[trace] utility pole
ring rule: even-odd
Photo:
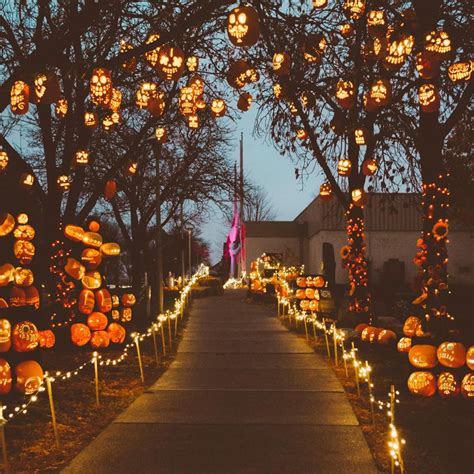
[[[245,244],[244,221],[244,164],[243,141],[243,132],[241,132],[240,143],[240,201],[240,239],[241,248],[240,255],[241,266],[240,270],[242,275],[242,272],[246,271],[245,252]]]
[[[156,292],[157,310],[160,315],[163,311],[163,265],[162,246],[163,244],[162,239],[161,216],[161,180],[160,163],[162,147],[162,143],[153,142],[152,146],[155,154],[156,173],[155,180],[156,204],[156,233],[155,237],[156,253]]]
[[[192,275],[192,244],[191,246],[192,238],[192,228],[189,228],[188,231],[188,245],[189,265],[189,277],[193,276]]]
[[[181,277],[183,282],[184,282],[186,270],[185,269],[185,248],[184,223],[184,219],[183,206],[184,202],[181,203],[180,216],[180,224],[181,222],[180,228],[181,250]]]

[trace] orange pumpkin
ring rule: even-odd
[[[467,349],[466,359],[466,363],[468,367],[472,370],[474,370],[474,346],[470,346],[468,350]]]
[[[39,343],[39,333],[37,328],[32,322],[28,321],[22,321],[14,326],[12,337],[14,350],[18,352],[29,352],[34,350],[38,347]]]
[[[305,288],[307,286],[306,283],[306,278],[304,277],[297,277],[296,283],[298,287],[303,288]]]
[[[27,395],[31,395],[37,392],[41,385],[44,375],[43,370],[39,363],[33,360],[28,360],[19,363],[15,368],[16,382],[15,386],[18,392]]]
[[[441,398],[450,398],[454,397],[458,395],[460,391],[460,384],[453,374],[447,371],[445,372],[440,372],[437,383],[438,392]]]
[[[469,399],[474,399],[474,373],[467,373],[462,380],[461,385],[461,393],[464,398]]]
[[[128,307],[126,307],[121,310],[120,317],[121,322],[127,322],[131,321],[132,317],[132,309]]]
[[[20,267],[16,267],[14,274],[14,281],[15,285],[20,286],[18,287],[26,288],[30,286],[34,283],[34,275],[31,269]]]
[[[12,385],[12,374],[10,364],[4,359],[0,359],[0,395],[5,395],[11,392]]]
[[[409,352],[409,360],[412,365],[417,368],[434,368],[438,362],[436,356],[436,347],[431,345],[418,345],[412,346]]]
[[[135,305],[136,301],[135,295],[132,293],[124,293],[121,298],[122,305],[126,307],[130,307],[134,305]]]
[[[409,316],[406,320],[403,327],[403,332],[405,336],[412,337],[416,335],[416,331],[419,326],[421,326],[421,321],[418,317],[414,316]]]
[[[313,283],[316,288],[320,288],[324,287],[326,282],[323,276],[317,276],[313,278]]]
[[[94,294],[91,290],[83,289],[80,293],[79,297],[78,306],[79,312],[83,314],[88,315],[92,313],[95,305],[95,298]]]
[[[102,254],[99,250],[92,248],[87,248],[82,251],[81,260],[85,266],[89,270],[94,270],[98,268],[102,262]]]
[[[379,334],[377,339],[378,343],[383,345],[387,345],[391,343],[396,340],[396,333],[390,330],[383,329]]]
[[[50,330],[42,330],[44,331],[39,331],[39,343],[40,347],[49,349],[50,348],[54,347],[55,343],[55,337],[54,333]]]
[[[320,306],[319,301],[320,300],[314,299],[310,301],[309,306],[309,310],[313,312],[316,312],[320,310]]]
[[[381,330],[383,329],[370,326],[367,326],[362,332],[361,336],[361,340],[367,342],[372,343],[377,342],[379,334],[383,331]]]
[[[107,326],[108,322],[108,319],[106,315],[101,312],[94,312],[88,316],[87,321],[87,326],[94,331],[100,331],[104,330]]]
[[[306,298],[310,299],[314,299],[315,297],[315,290],[312,288],[306,288],[305,292]]]
[[[40,297],[38,289],[34,286],[30,286],[32,287],[27,288],[25,292],[26,301],[26,305],[35,307],[37,310],[40,306]]]
[[[83,242],[86,246],[88,246],[96,248],[100,248],[103,242],[102,236],[99,234],[95,232],[90,231],[84,233]]]
[[[102,278],[100,273],[96,271],[87,271],[83,277],[81,281],[82,281],[82,284],[85,289],[94,290],[100,288],[102,284]]]
[[[306,299],[304,299],[300,301],[300,308],[304,311],[310,310],[309,309],[309,305],[310,301]]]
[[[363,323],[359,324],[355,327],[355,329],[356,331],[361,333],[364,329],[368,327],[370,325]]]
[[[26,306],[26,293],[25,289],[14,286],[11,290],[10,295],[9,302],[10,300],[10,305],[16,307],[22,306]]]
[[[66,225],[65,229],[64,230],[64,235],[71,240],[78,242],[82,242],[85,232],[83,228],[78,226],[72,225]]]
[[[14,244],[14,248],[13,249],[15,257],[18,259],[21,265],[29,265],[31,262],[35,254],[35,247],[33,243],[29,241],[25,240],[16,240]]]
[[[100,223],[95,220],[91,220],[88,225],[88,228],[91,232],[96,233],[100,230]]]
[[[15,269],[13,265],[7,263],[0,266],[0,287],[3,287],[8,285],[13,281],[14,277],[14,273]]]
[[[118,296],[119,295],[112,295],[112,304],[113,308],[116,308],[120,306],[120,300]]]
[[[15,219],[12,214],[6,213],[2,213],[4,214],[0,214],[0,237],[3,237],[7,235],[11,232],[12,232],[15,226]]]
[[[0,319],[0,352],[7,352],[10,350],[11,346],[11,323],[6,319]]]
[[[4,298],[0,298],[0,309],[3,308],[8,308],[9,306],[7,302]]]
[[[466,351],[465,347],[462,343],[454,342],[444,342],[437,348],[437,356],[439,361],[443,366],[451,368],[458,368],[463,366],[466,360]]]
[[[106,313],[112,310],[112,298],[109,291],[107,289],[103,288],[99,290],[98,290],[95,295],[97,307],[100,312],[102,313]]]
[[[88,326],[84,324],[80,323],[76,323],[71,326],[71,340],[76,346],[81,347],[85,345],[90,341],[91,337],[91,332]]]
[[[101,253],[105,256],[116,256],[120,255],[121,250],[119,244],[114,242],[109,242],[101,245],[100,249]]]
[[[110,342],[109,334],[105,331],[101,330],[99,331],[95,331],[92,333],[91,342],[90,340],[91,345],[94,349],[105,348],[109,346]]]
[[[305,289],[299,288],[296,291],[295,295],[297,299],[305,299],[306,296]]]
[[[117,323],[111,323],[107,329],[108,335],[109,333],[110,342],[111,342],[115,344],[121,344],[124,342],[126,333],[125,328],[121,325]]]
[[[426,397],[430,397],[434,395],[436,391],[436,381],[435,377],[431,372],[423,371],[418,371],[411,374],[408,379],[407,384],[409,390],[412,394]]]
[[[398,341],[397,348],[398,352],[407,353],[408,353],[411,348],[412,340],[411,338],[407,337],[403,337]]]
[[[112,320],[117,321],[121,320],[120,319],[120,314],[119,310],[112,310],[111,315]]]
[[[117,185],[115,181],[113,180],[108,180],[106,183],[104,191],[104,196],[106,200],[111,200],[115,196],[117,189]]]
[[[67,258],[67,261],[65,266],[64,267],[65,272],[72,278],[76,280],[80,280],[82,279],[84,275],[86,270],[84,266],[77,260],[74,258]]]

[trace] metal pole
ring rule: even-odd
[[[181,277],[183,282],[184,282],[185,276],[185,256],[184,237],[183,233],[184,227],[183,206],[184,203],[181,203],[180,216],[181,225],[180,227],[181,249]]]
[[[156,233],[155,237],[156,249],[156,261],[157,269],[156,267],[157,285],[157,312],[160,313],[163,311],[163,269],[162,246],[161,212],[161,184],[160,161],[162,148],[162,144],[154,142],[153,147],[155,155],[156,171],[155,181],[156,203]]]
[[[192,273],[192,256],[191,252],[192,250],[191,246],[192,238],[192,229],[188,229],[188,247],[189,265],[189,277],[191,277]]]
[[[244,216],[244,164],[243,141],[243,132],[241,132],[240,145],[240,208],[240,239],[241,247],[240,256],[241,266],[240,271],[240,275],[246,270],[245,253],[245,240],[243,232]]]

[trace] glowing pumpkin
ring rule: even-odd
[[[0,395],[6,395],[11,392],[12,384],[12,374],[10,364],[4,359],[0,359]]]
[[[29,352],[34,350],[38,347],[39,341],[39,333],[37,328],[32,322],[28,321],[24,321],[15,325],[12,333],[13,347],[17,352]]]
[[[412,343],[412,339],[409,337],[401,337],[397,344],[397,348],[398,352],[407,353],[408,353],[411,348]]]
[[[101,330],[99,331],[93,331],[92,335],[90,343],[91,343],[91,347],[95,349],[104,348],[108,347],[110,343],[110,339],[109,334],[108,332]]]
[[[87,320],[87,324],[90,329],[94,331],[99,331],[103,330],[107,327],[108,321],[108,319],[106,315],[100,312],[93,312],[88,316]]]
[[[462,343],[454,342],[444,342],[437,348],[437,356],[439,361],[443,366],[451,368],[457,368],[461,367],[465,364],[466,358],[466,351],[465,347]]]
[[[434,368],[438,362],[436,356],[436,347],[431,345],[416,345],[411,347],[408,354],[410,363],[415,367],[424,369],[429,368]]]
[[[441,398],[450,398],[455,397],[459,394],[460,390],[460,384],[453,374],[447,371],[439,373],[437,384],[438,392]]]
[[[91,332],[88,326],[84,324],[80,323],[76,323],[71,326],[71,339],[74,345],[81,347],[85,345],[90,341],[91,337]]]
[[[95,304],[95,298],[94,294],[91,290],[87,289],[82,289],[79,295],[78,308],[80,313],[87,315],[92,314]]]
[[[16,382],[15,388],[19,392],[26,395],[31,395],[36,393],[39,389],[43,380],[44,376],[43,370],[39,363],[33,360],[28,360],[19,363],[15,368]]]
[[[409,390],[412,394],[426,397],[430,397],[434,395],[436,391],[437,386],[435,376],[431,372],[423,371],[414,372],[410,375],[408,379],[407,384]]]
[[[121,344],[124,342],[126,333],[125,328],[121,325],[117,323],[111,323],[107,329],[107,332],[109,336],[110,342],[114,343],[115,344]]]
[[[39,331],[39,343],[40,347],[48,349],[54,347],[55,343],[55,337],[54,333],[50,330],[42,330],[44,331]]]

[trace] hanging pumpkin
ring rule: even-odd
[[[29,86],[25,82],[21,81],[15,81],[11,87],[10,96],[10,104],[11,112],[16,115],[22,115],[27,113],[29,109]]]
[[[333,195],[332,187],[330,183],[329,182],[325,182],[320,185],[320,196],[323,201],[328,201],[332,199]]]
[[[281,76],[285,76],[289,74],[291,66],[291,58],[289,54],[285,52],[278,52],[273,54],[272,65],[273,70],[277,75]]]
[[[440,103],[440,99],[438,90],[434,84],[429,83],[427,84],[423,84],[419,87],[418,92],[418,98],[422,111],[426,113],[431,113],[435,112],[439,109]]]
[[[251,94],[247,92],[243,92],[239,97],[237,104],[237,106],[240,110],[244,112],[249,110],[251,106],[253,100]]]
[[[11,392],[12,384],[12,376],[11,367],[7,360],[3,359],[0,359],[0,395],[6,395]]]
[[[183,51],[178,47],[168,44],[160,48],[158,55],[158,62],[156,65],[156,70],[159,77],[164,80],[177,81],[184,71],[185,65],[185,59]]]
[[[29,352],[34,350],[38,347],[39,341],[39,333],[37,328],[32,322],[28,321],[24,321],[19,323],[14,326],[12,334],[13,346],[14,350],[18,352]]]
[[[157,47],[145,52],[144,55],[146,61],[153,67],[154,67],[158,64],[159,56],[160,46],[157,46]],[[154,32],[150,34],[146,40],[146,44],[150,44],[155,42],[159,40],[160,38],[160,34]]]
[[[360,207],[364,206],[367,202],[368,196],[367,198],[367,194],[363,189],[359,188],[354,188],[351,192],[352,203],[356,206]]]
[[[136,66],[137,61],[135,57],[131,56],[128,60],[127,58],[122,64],[122,68],[128,71],[129,72],[133,72]],[[133,49],[133,45],[123,40],[122,40],[120,44],[120,53],[125,53]]]
[[[76,323],[71,326],[71,339],[74,345],[81,347],[85,345],[90,341],[91,337],[91,332],[88,326],[84,324],[80,323]]]
[[[448,68],[448,75],[451,81],[455,82],[464,81],[470,81],[472,73],[474,69],[474,60],[467,60],[469,61],[464,61],[451,64]]]
[[[42,104],[51,104],[57,102],[60,98],[60,88],[59,79],[52,71],[47,73],[41,73],[36,75],[33,82],[34,82],[33,93],[31,98],[33,103]]]
[[[432,31],[425,36],[425,50],[430,52],[434,54],[436,58],[441,60],[445,58],[451,51],[452,47],[451,40],[447,32],[441,30],[439,31]]]
[[[462,343],[456,342],[444,342],[440,344],[437,350],[437,356],[439,361],[443,366],[451,368],[457,368],[461,367],[465,364],[466,358],[466,351],[465,347]]]
[[[389,80],[379,79],[372,84],[368,94],[367,101],[367,106],[372,106],[376,108],[388,105],[391,100],[391,86]]]
[[[188,56],[188,58],[186,60],[186,65],[189,71],[192,72],[196,71],[198,69],[199,65],[199,58],[195,56]]]
[[[89,164],[89,152],[86,150],[77,150],[75,154],[75,159],[74,163],[78,166],[85,166]]]
[[[20,184],[22,188],[27,189],[25,190],[31,189],[35,182],[35,176],[30,173],[23,173],[20,177]]]
[[[226,111],[226,104],[224,100],[222,99],[214,99],[211,104],[211,111],[213,116],[217,118],[218,117],[222,117],[225,115]]]
[[[336,98],[340,106],[346,109],[349,109],[353,107],[355,102],[355,87],[353,81],[340,79],[337,83],[336,88]]]
[[[194,115],[190,115],[187,117],[188,127],[191,129],[198,129],[200,126],[200,119],[198,115],[196,114],[192,114]]]
[[[229,12],[227,19],[227,32],[229,39],[234,46],[241,47],[250,47],[257,43],[260,35],[260,26],[258,13],[253,7],[249,6],[240,5]]]
[[[424,79],[428,80],[438,76],[440,67],[439,63],[435,58],[431,52],[425,51],[420,51],[416,56],[416,68],[419,75]]]
[[[367,19],[367,29],[369,34],[374,37],[381,36],[385,33],[386,27],[385,12],[381,9],[373,9],[368,12]]]
[[[417,368],[421,368],[425,369],[430,368],[434,368],[438,362],[436,356],[436,348],[435,346],[424,344],[426,345],[416,345],[412,346],[409,352],[409,360],[412,365]]]
[[[237,60],[231,64],[228,70],[226,77],[229,84],[232,88],[240,89],[246,85],[250,82],[249,76],[250,76],[253,69],[246,61],[242,60]]]
[[[104,195],[105,199],[109,201],[112,200],[115,195],[117,191],[117,185],[115,180],[108,180],[105,185],[104,191]]]
[[[111,99],[109,105],[110,110],[117,112],[120,108],[122,101],[122,93],[119,89],[113,88],[112,89],[112,94]]]
[[[378,165],[377,161],[372,158],[368,158],[363,161],[362,166],[362,173],[366,176],[370,176],[374,175],[377,171],[378,169]]]
[[[344,0],[343,7],[344,12],[348,17],[352,19],[357,20],[362,16],[365,10],[365,0]]]
[[[69,191],[71,184],[70,177],[67,175],[61,175],[57,177],[56,183],[57,187],[61,192],[65,192]]]
[[[430,397],[434,395],[436,391],[436,381],[435,376],[431,372],[423,371],[414,372],[410,375],[408,379],[407,384],[409,390],[412,394],[426,397]]]
[[[181,88],[179,98],[179,108],[182,115],[186,116],[190,116],[196,114],[195,94],[195,90],[192,86],[189,86]]]
[[[90,81],[90,95],[92,103],[99,106],[106,107],[109,105],[112,98],[112,84],[111,73],[107,69],[101,68],[97,68],[93,70],[93,72]]]
[[[150,100],[157,95],[157,85],[152,82],[143,82],[138,89],[136,93],[135,102],[137,106],[141,109],[147,109],[149,105]]]
[[[446,371],[439,374],[437,384],[438,392],[441,398],[452,398],[457,396],[460,392],[461,387],[459,382],[456,378],[452,373]]]
[[[11,323],[6,319],[0,319],[0,352],[7,352],[10,350],[11,346]]]
[[[303,56],[305,60],[311,63],[318,62],[321,58],[327,46],[327,42],[324,36],[321,34],[314,33],[307,36],[304,42],[303,47]]]
[[[167,129],[164,127],[157,127],[155,130],[155,137],[158,143],[166,143],[167,141]]]
[[[36,393],[41,386],[44,376],[43,370],[39,363],[33,360],[28,360],[19,363],[15,368],[16,383],[15,387],[17,391],[25,395],[32,395]]]
[[[86,111],[84,114],[84,125],[89,128],[93,128],[97,127],[98,123],[98,115],[94,112]]]
[[[55,105],[55,114],[58,119],[64,119],[68,112],[69,106],[68,102],[66,98],[60,98]]]
[[[340,176],[349,176],[350,172],[351,172],[352,164],[350,160],[348,159],[340,159],[338,162],[337,167],[337,171]]]

